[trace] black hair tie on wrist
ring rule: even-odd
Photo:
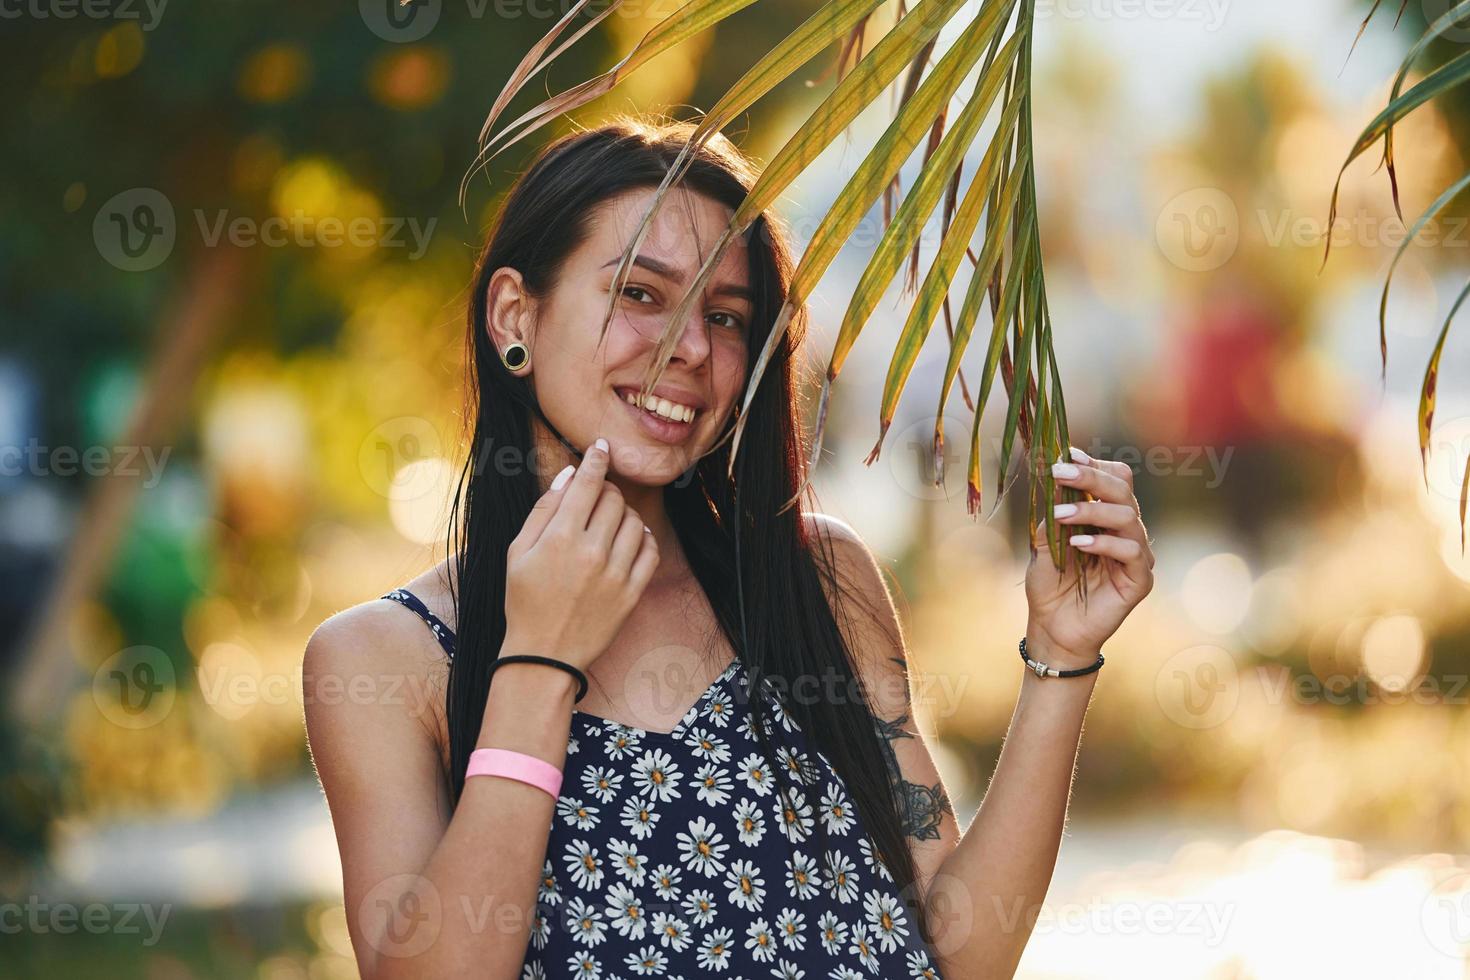
[[[1019,644],[1020,655],[1027,667],[1039,677],[1071,677],[1084,675],[1098,670],[1103,666],[1104,658],[1100,651],[1095,663],[1085,667],[1063,670],[1052,668],[1044,663],[1030,659],[1027,653],[1027,644],[1026,639],[1023,635]]]
[[[575,702],[580,702],[588,691],[588,684],[585,674],[575,666],[565,662],[551,658],[538,655],[521,654],[499,656],[491,663],[487,677],[487,685],[492,678],[494,671],[503,664],[518,662],[536,663],[559,668],[570,673],[577,679],[579,688]]]

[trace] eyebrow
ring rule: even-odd
[[[676,268],[656,258],[639,255],[634,258],[633,263],[675,282],[683,282],[684,278]],[[754,304],[754,295],[751,289],[734,283],[725,283],[712,286],[708,291],[713,295],[729,295]],[[615,266],[621,261],[622,257],[618,256],[603,265],[603,269]]]

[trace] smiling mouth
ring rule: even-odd
[[[619,388],[614,391],[622,400],[663,421],[678,424],[689,424],[699,417],[701,410],[690,406],[683,405],[655,396],[640,398],[637,389]]]

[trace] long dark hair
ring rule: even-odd
[[[931,941],[892,772],[875,762],[887,757],[832,604],[853,596],[839,580],[829,540],[810,531],[796,507],[777,512],[798,491],[808,450],[797,420],[796,359],[807,326],[803,308],[770,362],[750,408],[733,480],[728,477],[730,440],[726,439],[663,490],[665,506],[691,569],[754,685],[770,681],[787,693],[796,678],[834,678],[840,690],[862,692],[861,698],[785,698],[790,715],[842,778],[883,862],[913,913],[925,943]],[[545,148],[505,196],[477,266],[468,310],[466,412],[470,452],[451,510],[449,541],[457,572],[450,586],[456,617],[457,642],[446,694],[452,800],[459,801],[468,760],[481,730],[490,667],[504,638],[506,553],[541,492],[534,465],[486,466],[502,452],[527,464],[534,455],[532,415],[546,423],[527,379],[506,370],[487,332],[488,280],[501,266],[517,269],[533,297],[548,295],[567,256],[586,240],[589,216],[598,205],[628,190],[658,187],[694,129],[689,123],[622,116],[609,124],[563,137]],[[773,216],[762,216],[747,234],[751,286],[755,294],[747,378],[785,300],[794,267],[784,229]],[[726,139],[718,137],[697,153],[680,186],[737,209],[758,176],[751,162]],[[773,760],[764,698],[745,691],[753,728],[784,800],[790,774]]]

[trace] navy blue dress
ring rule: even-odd
[[[668,733],[645,730],[575,711],[521,980],[629,980],[646,977],[686,980],[709,972],[725,980],[870,980],[937,980],[940,974],[844,786],[824,755],[809,744],[773,687],[761,685],[777,764],[786,768],[795,786],[784,801],[760,751],[744,696],[747,672],[737,657]],[[414,594],[400,588],[384,596],[411,608],[427,622],[450,658],[455,636]]]

